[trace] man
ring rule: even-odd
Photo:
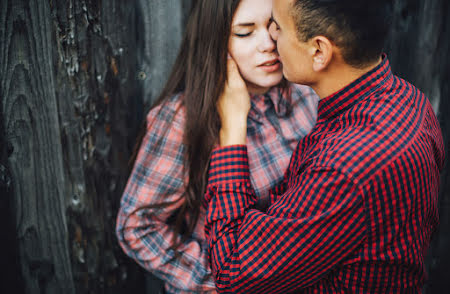
[[[207,207],[206,233],[218,292],[231,293],[421,293],[425,278],[424,256],[438,222],[437,204],[440,172],[443,166],[444,153],[442,136],[437,119],[427,98],[415,87],[392,74],[387,57],[381,53],[389,22],[385,1],[311,0],[274,0],[271,35],[276,40],[286,79],[311,86],[320,97],[317,125],[300,143],[293,155],[283,183],[272,194],[270,207],[265,212],[253,209],[256,197],[249,179],[247,152],[245,144],[245,117],[247,108],[244,87],[231,60],[227,87],[219,103],[221,122],[220,147],[213,152],[210,165],[209,185],[205,200]]]

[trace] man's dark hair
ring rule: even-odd
[[[316,36],[321,35],[326,37],[336,44],[340,48],[345,62],[355,67],[363,67],[377,60],[382,52],[387,34],[390,25],[392,13],[392,0],[372,0],[368,1],[348,0],[294,0],[291,12],[297,31],[297,36],[300,41],[306,41]]]

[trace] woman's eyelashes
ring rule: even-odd
[[[234,35],[241,38],[249,36],[253,33],[251,32],[247,32],[249,33],[234,33]]]

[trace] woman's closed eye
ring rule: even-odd
[[[243,38],[241,37],[246,37],[251,35],[252,33],[253,32],[250,32],[246,33],[232,33],[236,36],[239,37]]]

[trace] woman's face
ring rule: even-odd
[[[248,90],[252,93],[258,94],[266,92],[269,88],[278,84],[282,78],[282,69],[276,49],[276,45],[269,34],[269,30],[272,8],[272,0],[241,0],[233,18],[231,31],[228,48],[230,54],[236,62],[239,68],[241,74],[247,84]]]

